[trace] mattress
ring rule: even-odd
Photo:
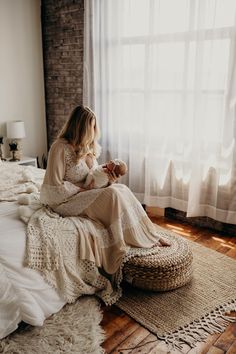
[[[42,326],[45,319],[54,313],[58,312],[65,305],[65,300],[51,286],[46,283],[40,273],[34,270],[27,268],[23,266],[25,252],[26,238],[26,226],[20,219],[18,215],[18,210],[19,204],[15,201],[4,201],[0,203],[0,339],[6,336],[17,328],[19,323],[22,321],[35,326]]]

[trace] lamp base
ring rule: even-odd
[[[12,158],[8,161],[13,162],[20,161],[20,158],[18,154],[17,155],[18,151],[19,150],[12,150]]]
[[[15,140],[17,143],[17,150],[15,152],[15,156],[11,157],[14,159],[14,158],[18,160],[16,161],[20,161],[22,157],[22,139],[15,139]]]
[[[21,160],[17,158],[13,158],[8,161],[12,162],[19,161]]]

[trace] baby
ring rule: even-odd
[[[106,168],[109,171],[114,173],[114,174],[117,178],[124,175],[127,171],[127,166],[125,162],[121,160],[117,159],[114,159],[103,165],[99,165],[96,167],[91,169],[88,174],[84,183],[83,187],[86,188],[93,182],[94,183],[93,188],[100,188],[105,187],[109,185],[109,180],[108,176],[106,172]]]

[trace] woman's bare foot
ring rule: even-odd
[[[160,242],[162,246],[171,246],[171,242],[168,240],[164,238],[160,238],[159,242]]]
[[[171,246],[171,243],[167,240],[163,238],[160,238],[157,243],[156,243],[151,247],[162,246],[160,247],[165,246],[163,247]]]

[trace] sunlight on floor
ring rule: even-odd
[[[212,237],[212,239],[213,239],[220,242],[225,243],[226,243],[226,241],[221,239],[221,238],[216,237]]]
[[[229,242],[220,238],[216,237],[213,237],[211,238],[221,243],[220,244],[220,245],[227,248],[233,249],[235,248],[235,244],[234,244],[231,242]]]
[[[184,230],[182,227],[174,226],[170,224],[166,224],[166,227],[167,225],[170,229],[171,228],[178,230]]]
[[[186,236],[191,237],[191,235],[192,234],[181,231],[178,231],[173,229],[171,230],[174,231],[179,234],[182,235]]]
[[[234,249],[235,247],[222,243],[220,245],[227,248]]]
[[[190,237],[191,235],[191,233],[185,232],[189,230],[184,230],[184,228],[176,226],[174,226],[170,224],[166,224],[166,225],[170,230],[171,228],[171,231],[178,233],[178,234]]]

